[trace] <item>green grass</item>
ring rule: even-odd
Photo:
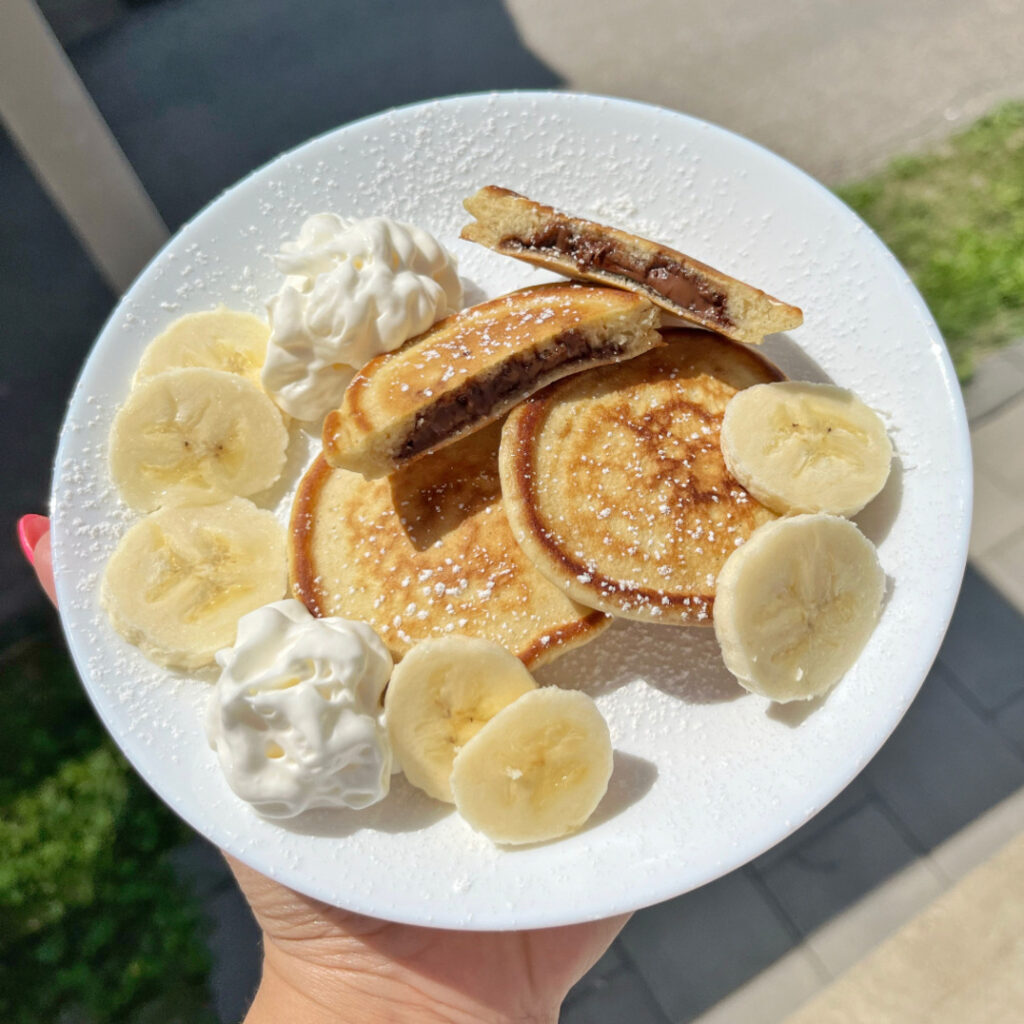
[[[839,195],[879,234],[907,270],[927,302],[945,338],[962,381],[968,379],[981,355],[1024,335],[1024,101],[1005,104],[931,153],[894,160],[884,171],[864,181],[837,189]]]
[[[107,738],[86,699],[55,628],[13,646],[0,655],[0,917],[0,1020],[16,1024],[73,1019],[88,1024],[135,1024],[213,1021],[206,981],[209,966],[196,903],[175,878],[165,854],[190,836],[187,828],[151,794]]]

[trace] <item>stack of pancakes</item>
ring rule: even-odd
[[[397,659],[421,639],[452,633],[492,639],[534,667],[594,637],[616,617],[685,625],[711,622],[716,577],[727,556],[761,524],[775,517],[729,476],[719,446],[720,425],[728,398],[742,387],[782,379],[780,371],[745,344],[705,330],[662,328],[650,297],[627,282],[621,286],[552,284],[523,290],[449,317],[399,349],[368,364],[354,379],[341,408],[324,422],[324,450],[300,484],[292,515],[292,590],[314,613],[362,620],[374,626]]]

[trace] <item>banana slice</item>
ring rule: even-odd
[[[393,754],[410,782],[438,800],[453,802],[449,780],[455,755],[497,712],[537,685],[519,658],[494,643],[474,638],[451,636],[423,641],[411,649],[394,670],[385,696],[385,717]]]
[[[234,498],[221,504],[184,508],[164,508],[140,520],[127,531],[108,562],[101,585],[101,602],[116,630],[152,660],[169,668],[189,670],[213,663],[216,651],[234,644],[239,617],[287,595],[287,560],[284,531],[271,512],[261,510],[245,499]]]
[[[717,579],[713,621],[725,664],[746,689],[780,703],[824,695],[852,667],[878,620],[886,580],[874,547],[848,519],[824,514],[809,514],[780,519],[759,527],[746,542],[729,556]]]
[[[137,383],[171,369],[190,367],[204,367],[241,375],[261,389],[260,376],[265,359],[270,330],[269,325],[252,314],[227,309],[222,306],[215,310],[187,315],[178,319],[148,345],[142,355],[135,379]]]
[[[125,503],[139,511],[150,511],[164,505],[209,504],[234,496],[248,496],[273,484],[283,469],[288,435],[277,408],[263,392],[242,377],[208,368],[183,368],[168,371],[145,381],[135,388],[115,417],[110,436],[110,473]]]
[[[884,425],[876,413],[847,390],[831,385],[789,381],[757,385],[740,391],[727,404],[721,429],[721,448],[729,471],[757,500],[779,514],[825,512],[849,517],[862,509],[885,486],[893,451]]]
[[[517,844],[541,842],[561,837],[581,827],[594,811],[606,791],[613,767],[613,754],[609,728],[593,700],[582,692],[546,687],[526,694],[495,715],[457,754],[450,779],[457,810],[471,826],[498,843]]]

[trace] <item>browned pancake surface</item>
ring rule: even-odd
[[[505,423],[501,449],[501,470],[506,508],[517,539],[541,571],[576,600],[615,615],[658,622],[699,624],[711,622],[716,576],[728,555],[759,525],[776,517],[748,494],[728,473],[719,446],[719,431],[726,404],[735,391],[753,384],[782,379],[782,372],[747,347],[703,331],[664,331],[669,344],[621,365],[558,382],[517,408]]]
[[[372,359],[351,381],[340,408],[327,415],[323,429],[324,455],[332,465],[360,472],[369,477],[383,476],[503,416],[513,405],[552,381],[584,369],[634,356],[660,343],[657,311],[648,299],[609,288],[565,283],[552,283],[522,289],[459,312],[439,322],[397,350]]]
[[[464,227],[460,237],[488,246],[496,251],[584,281],[590,281],[638,292],[677,317],[745,343],[759,344],[766,334],[795,328],[803,322],[802,310],[665,245],[602,224],[569,215],[498,186],[486,186],[463,202],[476,221]]]
[[[293,592],[318,616],[333,615],[370,622],[397,658],[420,639],[453,633],[484,638],[499,643],[534,667],[593,637],[610,623],[605,615],[575,603],[537,571],[513,539],[501,501],[497,458],[500,424],[496,423],[383,479],[368,480],[357,473],[332,468],[319,456],[300,484],[292,513],[291,546]]]

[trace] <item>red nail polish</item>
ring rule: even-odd
[[[49,522],[46,516],[35,514],[26,514],[18,521],[17,528],[18,537],[22,551],[29,564],[34,564],[34,551],[40,539],[48,532]]]

